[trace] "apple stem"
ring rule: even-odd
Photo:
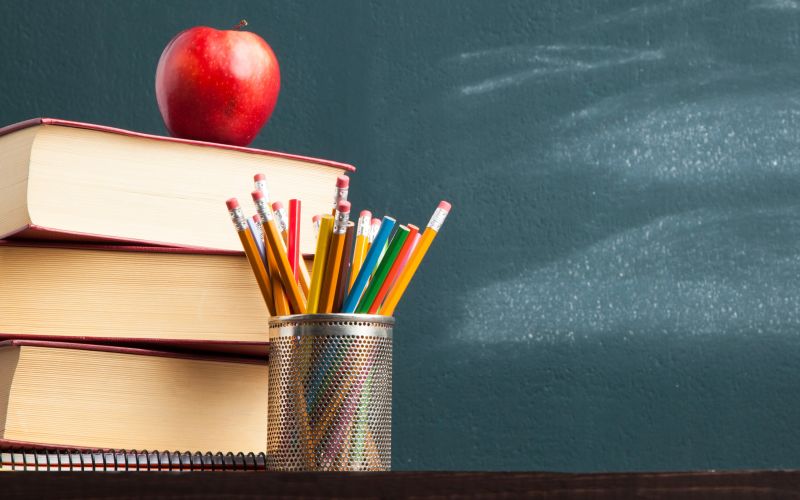
[[[242,28],[247,26],[248,24],[247,20],[245,19],[243,19],[239,21],[239,23],[234,26],[233,29],[239,30]]]

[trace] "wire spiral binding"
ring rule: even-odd
[[[0,449],[0,470],[23,471],[211,471],[219,472],[228,471],[266,471],[266,458],[264,453],[201,452],[175,451],[121,450],[40,449],[29,448]]]

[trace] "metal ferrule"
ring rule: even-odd
[[[269,192],[267,186],[267,184],[265,180],[254,181],[254,186],[256,190],[261,191],[264,195],[264,197],[267,201],[269,198]]]
[[[378,233],[380,228],[380,224],[376,224],[376,225],[370,227],[369,242],[372,243],[375,239]]]
[[[429,228],[437,232],[440,230],[448,214],[448,211],[437,207],[432,216],[427,226]]]
[[[268,202],[264,199],[259,200],[254,200],[257,212],[262,220],[262,224],[274,220],[274,216],[272,210],[268,206]]]
[[[347,201],[349,191],[349,187],[341,188],[335,187],[335,193],[333,203],[334,210],[338,205],[339,201]]]
[[[333,234],[341,235],[346,233],[347,224],[349,220],[349,212],[342,213],[337,211],[335,217],[333,232]]]
[[[263,227],[261,223],[256,223],[254,219],[254,221],[253,228],[255,232],[255,236],[263,240],[264,235],[263,231]]]
[[[229,211],[230,216],[234,226],[237,231],[243,231],[247,230],[247,223],[240,206]]]
[[[371,217],[367,216],[359,217],[356,232],[356,237],[361,236],[368,236],[371,221]]]
[[[288,230],[288,217],[287,212],[285,208],[278,209],[274,213],[279,232],[283,232]]]

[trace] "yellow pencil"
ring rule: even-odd
[[[356,231],[356,237],[349,279],[348,291],[352,286],[363,262],[369,247],[370,235],[370,225],[372,216],[371,212],[367,210],[363,210],[359,215]]]
[[[313,215],[312,220],[313,227],[315,242],[318,237],[320,229],[320,223],[321,215]]]
[[[275,259],[280,272],[281,281],[289,302],[292,314],[305,314],[306,310],[306,300],[299,288],[297,282],[289,264],[288,257],[281,241],[271,208],[266,205],[263,191],[255,190],[251,194],[258,212],[261,217],[265,236],[265,243],[275,256]]]
[[[316,251],[313,263],[312,270],[310,288],[308,299],[308,313],[313,314],[318,312],[318,308],[323,277],[329,244],[332,236],[333,220],[333,216],[327,215],[321,218],[320,229],[317,241]]]
[[[318,313],[332,313],[334,300],[337,286],[337,281],[341,264],[347,225],[351,206],[349,202],[344,200],[339,202],[336,212],[332,234],[332,239],[329,246],[323,278],[318,309]]]
[[[253,271],[263,297],[268,309],[270,315],[275,315],[275,310],[272,290],[267,273],[255,242],[247,226],[247,223],[237,199],[231,198],[225,202],[228,209],[232,220],[240,239],[248,261]]]
[[[432,216],[424,232],[407,263],[405,268],[390,291],[385,301],[381,307],[379,314],[387,316],[392,316],[397,305],[431,244],[441,228],[451,208],[451,204],[445,201],[441,201]]]

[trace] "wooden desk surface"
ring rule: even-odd
[[[235,498],[242,499],[271,497],[314,498],[407,498],[497,498],[578,499],[674,498],[689,499],[755,499],[800,498],[800,471],[743,471],[738,472],[638,473],[591,474],[448,472],[342,473],[133,473],[129,472],[107,473],[13,472],[0,474],[0,498],[42,498],[46,496],[68,499],[91,498],[95,499],[164,498]]]

